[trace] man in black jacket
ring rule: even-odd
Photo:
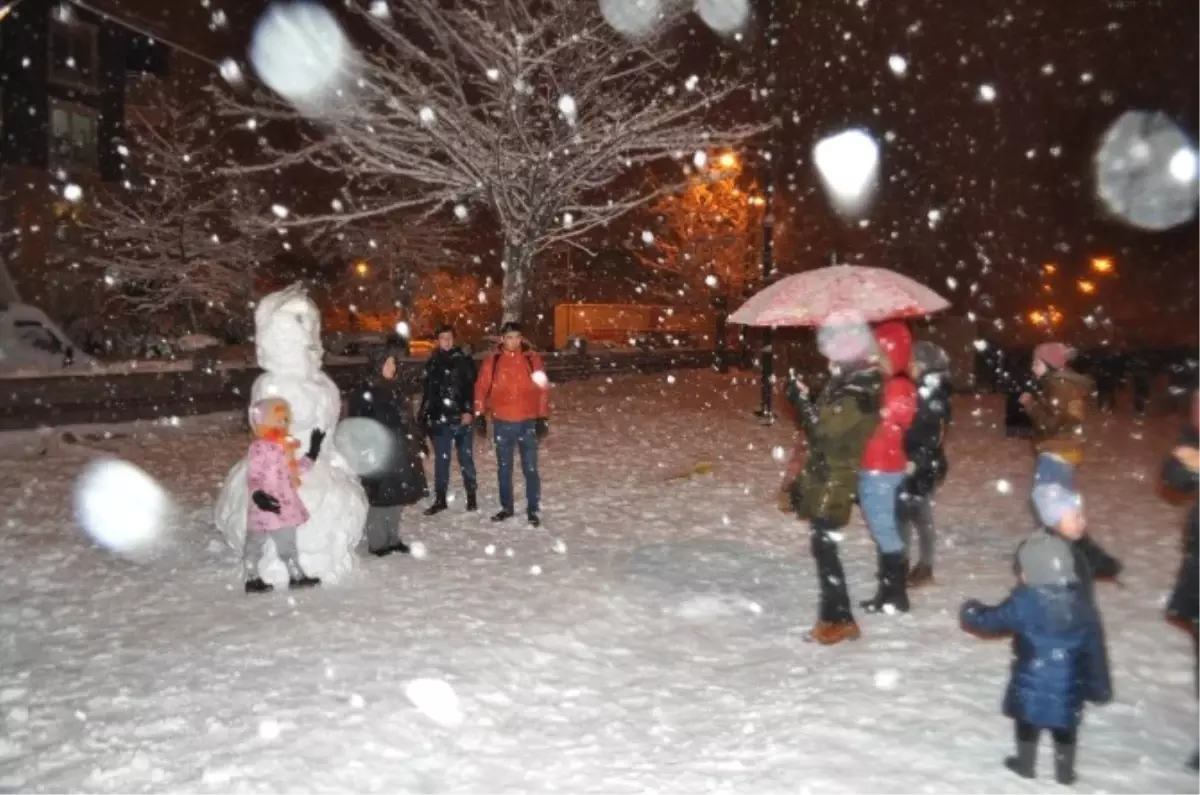
[[[438,347],[426,364],[420,418],[433,440],[435,460],[435,501],[424,513],[430,517],[447,509],[447,492],[449,480],[451,450],[456,451],[467,497],[466,511],[477,511],[476,471],[473,456],[473,408],[476,368],[474,360],[455,344],[455,333],[452,327],[443,325],[437,329]]]

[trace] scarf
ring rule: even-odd
[[[300,446],[300,441],[288,435],[285,429],[273,427],[262,428],[258,433],[258,437],[276,444],[284,449],[289,469],[289,475],[293,488],[298,488],[300,484],[300,478],[297,461],[295,455]]]

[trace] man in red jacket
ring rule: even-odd
[[[914,419],[918,404],[916,387],[907,375],[912,346],[912,335],[903,321],[888,321],[877,326],[874,332],[884,363],[890,374],[884,385],[880,413],[880,423],[865,447],[859,474],[858,492],[861,510],[878,549],[878,589],[874,598],[860,604],[869,612],[908,611],[906,557],[904,542],[899,531],[897,504],[899,492],[905,478],[908,461],[905,449],[905,436]]]
[[[538,469],[538,441],[548,433],[549,401],[549,384],[541,357],[531,350],[525,350],[521,326],[511,320],[502,326],[502,347],[484,359],[479,366],[474,395],[474,410],[476,417],[482,419],[490,414],[493,426],[493,438],[497,455],[501,510],[491,517],[493,522],[502,522],[514,516],[513,473],[514,452],[519,451],[526,487],[527,519],[535,527],[540,526],[540,479]]]

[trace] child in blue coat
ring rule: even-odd
[[[1078,495],[1060,488],[1034,494],[1035,505],[1043,526],[1019,546],[1016,556],[1020,583],[1002,604],[990,608],[973,599],[963,603],[961,621],[970,630],[984,635],[1013,634],[1012,674],[1002,707],[1005,715],[1015,721],[1016,755],[1005,759],[1005,766],[1024,778],[1035,778],[1037,748],[1042,730],[1050,730],[1055,747],[1055,779],[1066,786],[1075,781],[1076,737],[1085,702],[1104,703],[1111,699],[1111,685],[1101,619],[1090,594],[1079,581],[1070,544],[1065,538],[1084,521]]]

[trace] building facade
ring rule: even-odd
[[[3,207],[0,246],[16,296],[0,296],[0,300],[18,300],[36,305],[67,326],[97,304],[97,275],[85,273],[71,253],[89,242],[81,238],[76,221],[86,211],[90,187],[122,179],[125,113],[129,94],[143,80],[166,77],[168,69],[168,49],[146,36],[66,2],[47,0],[21,0],[0,23],[0,199]]]

